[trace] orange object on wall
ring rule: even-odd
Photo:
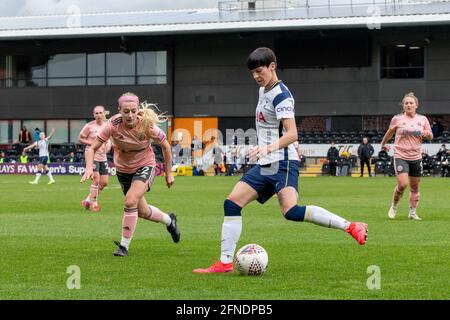
[[[172,118],[172,125],[173,131],[171,135],[173,141],[178,140],[182,147],[190,147],[191,142],[194,136],[195,135],[204,142],[210,140],[212,136],[218,137],[219,134],[218,129],[218,117],[202,118]]]

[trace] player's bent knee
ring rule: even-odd
[[[288,220],[295,221],[304,221],[304,219],[306,211],[306,206],[301,206],[295,205],[285,213],[284,217]]]
[[[226,199],[224,202],[224,215],[227,216],[241,216],[241,212],[242,208],[237,204],[231,200],[230,199]]]
[[[135,197],[130,196],[126,196],[124,202],[124,206],[127,208],[133,208],[138,206],[139,199],[138,199]]]

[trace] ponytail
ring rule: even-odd
[[[155,104],[150,104],[145,101],[140,104],[138,114],[141,118],[142,123],[138,129],[138,133],[145,136],[148,129],[152,128],[156,126],[160,123],[167,121],[167,117],[162,114],[158,114],[154,109],[159,110]]]
[[[154,110],[160,111],[156,105],[148,103],[145,101],[140,104],[139,97],[134,94],[135,93],[127,92],[122,94],[118,100],[119,109],[123,103],[128,102],[132,102],[138,104],[138,116],[141,121],[141,125],[139,125],[137,129],[139,136],[145,136],[148,130],[156,126],[160,123],[167,121],[167,117],[160,113],[159,114]]]

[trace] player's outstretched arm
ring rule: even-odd
[[[26,152],[31,149],[37,146],[37,142],[36,141],[30,145],[29,146],[24,148],[23,151],[24,152]]]
[[[46,138],[49,140],[52,138],[55,132],[55,128],[52,128],[52,129],[48,137]]]

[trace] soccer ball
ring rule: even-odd
[[[262,247],[256,244],[248,244],[239,249],[235,257],[235,264],[240,274],[245,275],[259,275],[263,274],[266,270],[268,265],[268,256],[266,250]]]

